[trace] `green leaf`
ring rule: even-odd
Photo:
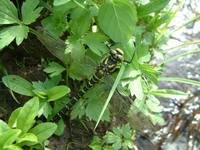
[[[57,125],[54,123],[48,122],[44,122],[46,123],[42,123],[31,129],[30,132],[31,133],[35,134],[38,138],[38,140],[41,144],[43,142],[51,136],[56,131]]]
[[[35,97],[31,99],[22,107],[17,119],[17,128],[20,129],[25,133],[33,126],[34,120],[38,113],[39,109],[39,99],[36,97]]]
[[[5,146],[3,150],[24,150],[22,148],[16,145],[12,144],[13,145]]]
[[[8,76],[4,76],[2,79],[2,80],[6,87],[7,87],[13,91],[19,94],[20,94],[28,96],[33,96],[33,92],[32,91],[33,89],[32,84],[23,78],[19,76],[15,75],[6,75]]]
[[[89,146],[91,148],[93,149],[91,150],[102,150],[102,145],[101,144],[102,142],[100,138],[96,136],[94,136],[92,142]]]
[[[184,92],[178,90],[168,89],[159,89],[157,90],[153,90],[149,91],[149,95],[150,94],[157,96],[168,98],[173,98],[171,99],[178,98],[183,98],[187,96],[188,96],[188,94]]]
[[[52,63],[49,63],[48,67],[46,67],[43,71],[51,75],[49,76],[52,77],[60,75],[65,69],[63,66],[55,62],[50,62]]]
[[[24,134],[17,139],[17,143],[27,142],[31,144],[32,143],[33,144],[38,142],[38,140],[37,136],[32,133],[26,133]]]
[[[12,128],[15,128],[16,126],[18,116],[22,108],[23,107],[18,107],[20,108],[15,109],[10,116],[8,121],[8,125]]]
[[[51,115],[52,115],[52,108],[49,102],[45,101],[44,101],[40,103],[40,108],[38,114],[38,116],[44,115],[46,119],[47,118]]]
[[[53,101],[57,100],[61,98],[70,92],[70,90],[67,86],[61,85],[60,86],[56,86],[48,90],[47,94],[48,96],[48,101]]]
[[[18,23],[20,22],[18,18],[18,13],[16,8],[14,4],[9,0],[0,0],[0,24],[11,24]]]
[[[10,129],[6,131],[1,134],[0,135],[1,139],[0,137],[0,149],[3,149],[3,147],[11,145],[13,143],[15,143],[13,142],[17,139],[21,132],[21,130],[17,129]]]
[[[45,29],[50,33],[53,35],[55,35],[55,37],[57,37],[61,36],[64,31],[65,31],[67,26],[67,22],[65,18],[65,15],[54,15],[54,14],[50,16],[45,18],[45,19],[42,20],[42,24]]]
[[[158,82],[158,78],[159,72],[160,71],[156,70],[157,69],[152,66],[148,64],[140,64],[140,69],[141,71],[147,78],[148,79],[156,84]]]
[[[134,79],[131,81],[130,82],[128,87],[130,91],[132,96],[135,95],[138,99],[142,100],[144,97],[144,92],[142,84],[142,80],[141,76],[138,76],[138,77]]]
[[[104,103],[103,103],[104,101],[102,101],[103,96],[101,97],[95,96],[97,97],[90,97],[90,99],[87,106],[86,105],[86,109],[85,112],[87,117],[92,120],[97,121],[99,115],[104,105]],[[100,119],[103,121],[109,121],[110,119],[110,114],[107,108],[102,118]],[[98,93],[96,90],[95,94]]]
[[[0,120],[0,135],[4,132],[8,130],[9,129],[10,129],[8,125],[6,124],[8,123],[3,122],[5,121]]]
[[[4,47],[9,45],[15,38],[16,40],[17,45],[20,45],[24,39],[26,39],[28,35],[29,29],[27,26],[22,25],[19,25],[15,26],[7,27],[0,31],[0,49],[4,48]]]
[[[23,4],[21,9],[22,13],[22,17],[23,21],[24,24],[28,25],[34,22],[40,15],[41,10],[43,9],[42,7],[38,7],[38,5],[40,1],[38,0],[26,0]]]
[[[104,43],[108,38],[104,35],[100,33],[91,33],[93,32],[89,33],[85,36],[84,35],[83,41],[92,51],[93,52],[99,56],[103,56],[104,54],[108,52],[108,48],[107,47]]]
[[[110,38],[116,42],[126,42],[129,40],[132,35],[135,28],[135,25],[137,21],[136,9],[133,3],[132,3],[127,0],[111,0],[113,1],[108,1],[100,7],[98,18],[98,24],[100,27]]]
[[[152,112],[159,113],[163,111],[163,106],[161,106],[159,101],[156,97],[152,96],[148,96],[148,99],[146,100],[146,104],[150,111]]]
[[[139,17],[143,17],[151,13],[156,12],[161,10],[168,4],[170,0],[152,0],[152,1],[145,5],[139,6],[138,10],[137,8],[138,15]]]
[[[56,135],[59,136],[63,135],[64,134],[65,126],[64,120],[62,118],[58,121],[57,126],[57,128],[55,132]]]
[[[160,125],[164,125],[165,120],[163,118],[161,114],[151,114],[150,117],[151,121],[154,125],[159,124]]]
[[[85,114],[85,102],[83,100],[79,100],[73,107],[71,113],[70,112],[70,117],[71,119],[80,118]]]
[[[90,12],[78,7],[79,8],[75,9],[75,12],[72,12],[76,14],[74,15],[78,14],[80,14],[73,18],[72,17],[72,21],[70,25],[72,33],[74,33],[76,35],[80,36],[87,32],[89,29],[92,19],[91,15],[90,17]]]
[[[72,0],[54,0],[54,1],[53,5],[56,6],[62,5],[69,2],[70,1]]]

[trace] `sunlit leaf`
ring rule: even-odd
[[[38,7],[38,5],[40,1],[38,0],[26,0],[23,4],[21,9],[22,13],[22,15],[23,23],[27,25],[33,23],[40,15],[40,13],[42,9],[42,7]]]
[[[11,24],[18,23],[20,22],[18,18],[18,14],[17,10],[15,6],[12,2],[13,1],[7,0],[0,0],[0,24]]]
[[[106,1],[100,8],[98,18],[98,23],[100,27],[109,37],[116,42],[125,42],[129,40],[132,35],[135,28],[136,27],[134,27],[137,21],[136,9],[133,3],[132,3],[127,0],[113,0],[111,1]]]

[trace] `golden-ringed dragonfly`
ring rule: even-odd
[[[93,87],[94,84],[98,83],[101,79],[107,75],[114,73],[119,67],[123,60],[123,55],[124,55],[123,51],[119,48],[115,48],[117,49],[111,49],[111,50],[108,56],[104,58],[101,62],[97,67],[96,71],[90,80],[86,80],[86,84],[80,90],[72,99],[71,104],[70,102],[69,107],[73,106],[91,87]]]

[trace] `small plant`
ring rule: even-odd
[[[35,97],[31,99],[26,103],[25,103],[23,107],[20,107],[13,111],[7,123],[1,120],[0,121],[0,149],[3,150],[22,150],[24,146],[34,148],[35,146],[43,148],[45,148],[45,141],[56,131],[57,127],[55,123],[48,122],[42,123],[37,123],[35,119],[38,115],[39,109],[39,98]]]
[[[99,137],[95,136],[93,139],[92,143],[90,144],[90,148],[92,148],[92,150],[121,150],[119,149],[127,150],[132,149],[134,148],[135,132],[131,129],[129,124],[125,124],[120,127],[113,128],[113,130],[112,131],[108,131],[105,136],[101,140]]]

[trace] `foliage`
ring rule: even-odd
[[[11,25],[0,30],[0,49],[1,49],[8,45],[15,39],[16,39],[17,46],[18,45],[20,45],[24,39],[26,39],[28,35],[29,29],[26,25],[28,25],[32,23],[40,16],[40,12],[42,11],[42,7],[40,7],[38,6],[39,2],[39,0],[33,0],[35,1],[30,0],[26,0],[23,4],[21,10],[22,20],[19,19],[18,12],[17,8],[14,5],[10,0],[1,0],[0,3],[0,25]]]
[[[112,121],[112,106],[110,101],[117,90],[119,94],[131,99],[131,107],[126,109],[126,114],[130,115],[141,113],[150,120],[154,125],[158,124],[162,125],[164,121],[162,114],[163,109],[157,97],[172,98],[181,98],[188,95],[184,92],[172,89],[158,89],[159,81],[174,81],[199,86],[199,82],[180,78],[161,78],[163,65],[168,62],[163,59],[163,63],[154,65],[152,60],[156,57],[160,59],[165,57],[163,52],[160,47],[166,42],[164,34],[175,13],[165,9],[170,0],[152,0],[145,2],[141,0],[55,0],[52,1],[26,0],[22,3],[22,6],[17,9],[13,2],[9,0],[0,0],[0,50],[11,44],[15,40],[17,45],[21,44],[23,40],[27,38],[29,33],[33,33],[54,57],[58,58],[51,62],[42,70],[49,75],[44,81],[29,81],[17,75],[5,74],[2,80],[5,86],[15,93],[33,98],[26,103],[23,107],[20,107],[13,112],[7,124],[0,120],[0,135],[5,138],[0,139],[0,145],[1,149],[19,149],[25,145],[30,146],[42,143],[55,132],[56,135],[62,135],[65,125],[61,117],[57,123],[58,127],[53,123],[47,122],[37,124],[34,118],[44,116],[47,121],[54,120],[54,117],[59,114],[61,110],[67,106],[71,119],[83,119],[85,115],[89,120],[97,121],[95,129],[98,126],[100,121]],[[111,132],[107,132],[103,139],[95,137],[90,147],[95,150],[131,149],[134,145],[132,142],[135,134],[128,124],[115,128]],[[110,51],[117,48],[123,50],[123,61],[116,65],[118,69],[116,73],[110,74],[106,72],[108,76],[92,84],[77,101],[73,106],[69,105],[74,101],[73,95],[79,95],[98,69],[103,72],[112,65],[105,62],[103,68],[98,65],[111,55]],[[35,22],[42,25],[40,27],[32,23]],[[189,54],[192,52],[180,55],[182,56]],[[175,56],[169,61],[176,59]]]
[[[89,146],[94,150],[119,150],[121,149],[126,150],[134,148],[134,144],[133,142],[135,139],[135,132],[131,129],[129,124],[125,124],[120,127],[117,127],[113,128],[112,132],[108,131],[105,136],[101,140],[99,137],[95,136],[93,139],[93,140]]]
[[[54,133],[57,127],[55,123],[48,122],[42,123],[37,124],[35,119],[38,115],[39,109],[39,98],[35,97],[31,99],[26,103],[25,103],[23,107],[20,107],[13,111],[9,119],[8,123],[4,122],[5,121],[0,120],[0,137],[1,135],[0,144],[0,149],[4,150],[8,150],[8,149],[12,150],[14,149],[18,150],[22,150],[24,146],[34,147],[36,145],[40,145],[40,147],[45,147],[44,142],[46,140]]]

